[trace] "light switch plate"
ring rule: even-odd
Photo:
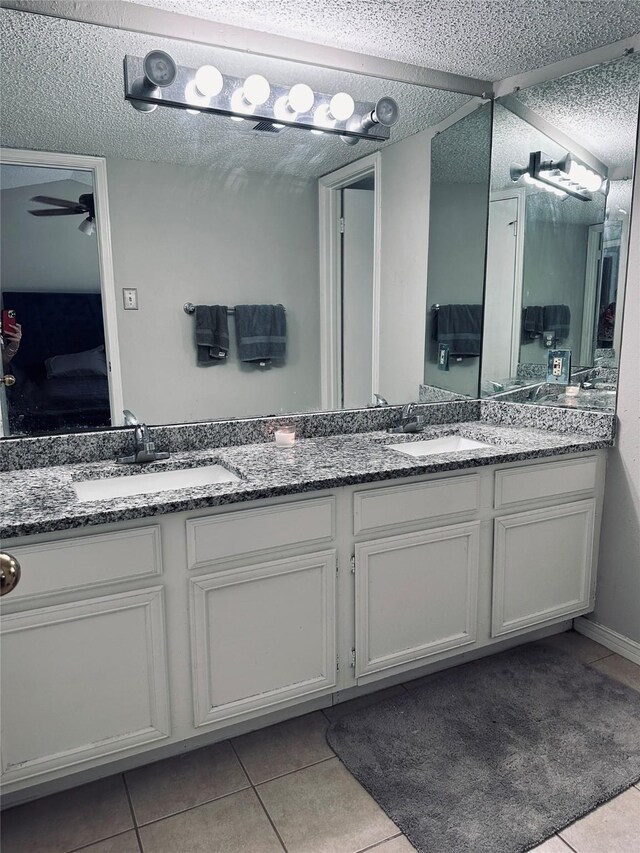
[[[569,384],[571,368],[571,350],[557,350],[556,349],[548,351],[548,361],[546,382],[552,384],[561,384],[565,385]]]
[[[137,288],[123,288],[123,302],[125,310],[138,310],[138,301]]]

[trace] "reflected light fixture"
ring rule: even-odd
[[[228,117],[237,122],[245,122],[252,131],[277,133],[289,128],[304,129],[313,133],[340,136],[351,145],[359,139],[384,142],[390,138],[389,128],[398,120],[398,106],[392,98],[382,98],[376,103],[357,101],[347,92],[342,91],[332,94],[316,92],[306,83],[299,82],[289,85],[270,83],[263,75],[254,73],[244,78],[223,74],[216,66],[205,64],[195,69],[177,65],[163,50],[149,52],[144,58],[126,56],[124,61],[125,83],[125,98],[140,112],[151,112],[159,106],[182,109],[190,113],[209,113]]]
[[[79,231],[88,236],[93,236],[96,232],[95,218],[89,217],[82,221],[78,228]]]
[[[600,191],[606,191],[607,181],[603,176],[580,163],[568,153],[562,158],[555,161],[540,151],[530,152],[528,165],[513,164],[510,169],[511,180],[515,183],[522,179],[526,183],[538,186],[562,198],[570,196],[583,201],[589,201],[593,198],[592,193]]]

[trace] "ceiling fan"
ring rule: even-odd
[[[77,215],[88,215],[86,219],[80,224],[79,230],[89,236],[95,233],[95,210],[93,193],[81,194],[77,202],[48,196],[34,196],[31,201],[50,205],[54,205],[54,207],[47,209],[28,210],[31,215],[43,217]]]

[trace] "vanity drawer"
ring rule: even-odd
[[[480,508],[480,480],[478,474],[472,474],[408,485],[354,492],[354,535],[368,533],[400,524],[428,522],[475,512]]]
[[[566,460],[497,471],[495,475],[495,488],[494,507],[498,509],[524,503],[561,497],[596,490],[598,459],[594,456],[575,460]]]
[[[306,545],[313,546],[331,541],[335,534],[335,498],[304,500],[272,507],[253,509],[240,509],[216,515],[186,521],[188,569],[195,569],[224,561]]]
[[[119,532],[107,533],[48,542],[36,545],[12,548],[11,552],[19,560],[22,570],[21,581],[11,594],[11,602],[43,595],[88,589],[115,582],[150,577],[162,573],[160,527],[155,525]]]

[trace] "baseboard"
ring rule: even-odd
[[[620,634],[605,626],[582,617],[579,617],[574,620],[574,630],[598,642],[613,651],[639,665],[640,665],[640,643],[635,641]]]

